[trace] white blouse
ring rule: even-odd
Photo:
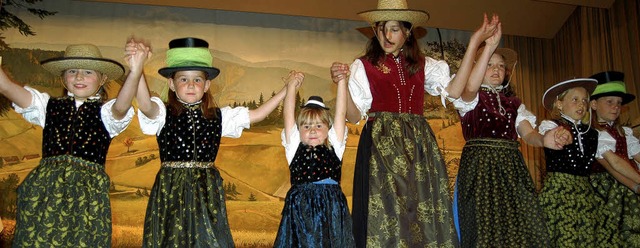
[[[227,106],[222,108],[221,109],[222,128],[221,137],[239,138],[241,136],[243,129],[250,129],[250,124],[249,109],[245,107],[240,107],[232,108]],[[166,121],[166,106],[159,97],[152,97],[151,101],[156,103],[159,108],[159,112],[155,119],[151,119],[138,110],[138,117],[141,129],[144,134],[151,135],[159,135]]]
[[[50,96],[46,93],[42,93],[35,89],[28,86],[23,87],[32,94],[32,100],[30,106],[23,108],[20,107],[14,103],[12,104],[16,112],[20,114],[29,122],[33,124],[38,125],[44,128],[46,123],[46,112],[47,106]],[[114,119],[112,112],[112,107],[116,99],[111,99],[102,105],[101,110],[101,119],[112,139],[126,129],[132,120],[135,113],[133,106],[129,108],[125,116],[120,120]],[[76,100],[76,107],[80,106],[85,102]]]
[[[373,99],[371,92],[369,81],[367,77],[364,65],[360,59],[356,59],[350,66],[351,75],[349,79],[348,87],[353,101],[359,110],[362,116],[366,116],[368,111],[371,107]],[[441,96],[442,105],[445,105],[444,99],[448,97],[448,93],[446,89],[453,77],[451,76],[448,64],[442,60],[436,60],[429,57],[425,57],[425,65],[424,69],[425,77],[424,88],[427,93],[434,96]]]
[[[286,156],[289,166],[292,161],[298,148],[301,141],[299,129],[298,129],[297,125],[293,127],[289,136],[290,143],[286,143],[285,129],[281,133],[282,144],[284,147]],[[328,137],[329,143],[333,146],[333,150],[339,159],[342,160],[343,155],[346,148],[347,131],[346,127],[343,140],[338,140],[336,130],[332,127],[328,132]]]
[[[604,131],[599,131],[598,148],[596,154],[596,159],[603,159],[603,154],[607,151],[611,151],[615,153],[616,141],[608,132],[603,130]],[[635,137],[631,128],[627,127],[623,127],[625,138],[626,136],[627,150],[628,154],[627,156],[633,160],[632,158],[640,153],[640,144],[638,138]]]

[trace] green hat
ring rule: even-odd
[[[608,96],[617,96],[622,98],[622,106],[634,100],[635,96],[632,94],[627,93],[625,84],[623,81],[624,77],[624,73],[616,71],[605,71],[592,75],[590,78],[596,79],[598,81],[598,85],[591,95],[591,99],[595,100],[601,97]]]
[[[212,66],[212,62],[213,58],[208,48],[209,44],[204,40],[196,38],[188,37],[186,38],[175,39],[169,42],[169,49],[166,54],[166,62],[167,66],[158,70],[158,73],[166,78],[170,78],[175,72],[182,71],[188,71],[190,70],[207,72],[207,80],[211,80],[218,76],[220,70]]]

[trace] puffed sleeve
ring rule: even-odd
[[[426,92],[433,96],[440,96],[442,104],[446,107],[445,98],[446,100],[449,94],[446,90],[452,78],[450,75],[449,65],[443,60],[436,60],[429,57],[425,57],[425,66],[424,70],[425,76],[425,83],[424,87]]]
[[[250,128],[250,124],[249,109],[245,107],[240,107],[232,108],[228,106],[221,109],[222,119],[222,132],[221,134],[223,137],[238,138],[241,136],[243,129],[247,129]]]
[[[300,143],[300,133],[298,128],[296,124],[290,131],[289,138],[289,143],[286,142],[286,138],[285,135],[286,130],[282,129],[281,136],[282,144],[285,149],[285,153],[289,166],[293,159],[298,148]]]
[[[526,106],[523,104],[521,104],[518,109],[517,111],[516,124],[515,122],[516,128],[517,128],[522,121],[528,121],[534,129],[535,129],[537,125],[536,122],[537,118],[533,113],[526,109]]]
[[[479,96],[477,93],[475,97],[471,102],[466,102],[461,99],[463,98],[454,99],[456,100],[452,101],[453,106],[457,109],[461,117],[462,117],[467,113],[475,109],[479,101]]]
[[[623,127],[624,132],[626,137],[627,145],[628,156],[631,158],[640,153],[640,144],[638,138],[636,138],[633,134],[633,130],[629,127]]]
[[[141,111],[138,108],[138,118],[140,125],[141,130],[144,134],[149,135],[158,135],[162,129],[165,123],[166,119],[166,107],[160,98],[156,97],[151,97],[152,103],[158,104],[158,113],[156,117],[152,119],[147,116]]]
[[[345,128],[343,138],[342,140],[339,140],[337,136],[336,130],[332,127],[329,131],[328,134],[328,138],[330,143],[333,147],[335,153],[340,160],[342,160],[343,155],[346,148],[346,142],[348,134],[348,130],[349,129]]]
[[[597,150],[595,155],[596,159],[603,159],[603,154],[608,151],[616,152],[615,151],[616,140],[607,132],[603,130],[604,131],[598,131],[599,133]]]
[[[366,116],[368,111],[371,107],[373,98],[371,93],[370,86],[365,70],[364,65],[361,60],[357,59],[352,63],[350,68],[351,74],[348,85],[350,94],[354,103],[359,110],[361,117]]]
[[[25,89],[30,92],[32,96],[32,100],[30,106],[23,108],[20,107],[13,102],[12,105],[15,111],[23,116],[28,122],[44,127],[45,124],[47,104],[50,98],[50,96],[46,93],[42,93],[33,88],[28,86],[24,86]]]
[[[538,132],[543,135],[548,131],[558,127],[558,125],[556,122],[549,120],[543,120],[538,128]]]
[[[112,111],[112,107],[115,103],[117,99],[112,99],[103,104],[101,109],[101,113],[102,121],[106,128],[112,138],[116,136],[126,129],[132,120],[135,113],[134,108],[130,107],[124,117],[120,120],[116,120],[113,116]]]

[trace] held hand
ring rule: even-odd
[[[341,63],[337,62],[334,62],[330,68],[331,72],[331,77],[333,82],[336,83],[340,82],[342,80],[346,80],[349,76],[350,75],[349,66],[346,64]]]
[[[573,143],[573,137],[569,131],[563,127],[557,127],[553,129],[546,132],[543,138],[544,146],[551,149],[557,150],[561,150],[564,146]]]
[[[497,27],[496,32],[490,37],[486,39],[485,38],[485,42],[488,47],[495,48],[499,45],[501,37],[502,32],[501,29],[501,23],[499,23]]]
[[[151,57],[152,53],[151,52],[150,46],[143,41],[137,41],[132,38],[128,42],[125,47],[125,60],[130,67],[133,72],[142,68],[146,60]]]
[[[295,87],[295,89],[297,89],[301,86],[305,76],[302,72],[292,71],[290,71],[290,72],[286,79],[284,78],[282,79],[284,80],[287,87]]]
[[[471,38],[471,40],[479,43],[488,39],[492,38],[491,42],[498,42],[501,35],[501,24],[498,16],[493,13],[491,20],[489,20],[485,12],[482,25],[479,29],[475,31]],[[495,38],[496,32],[500,32],[496,40]]]

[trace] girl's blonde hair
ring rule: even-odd
[[[302,107],[296,119],[296,123],[298,127],[305,125],[303,124],[308,124],[313,123],[316,119],[327,125],[329,130],[333,123],[331,116],[330,111],[326,109],[317,107]],[[326,147],[331,148],[329,144],[329,140],[325,139],[323,143]]]
[[[564,101],[564,98],[570,90],[578,88],[579,87],[574,87],[566,90],[556,96],[556,100],[554,101],[553,108],[550,113],[551,118],[554,119],[560,119],[561,117],[561,110],[558,108],[557,103],[559,101]],[[581,119],[582,123],[589,123],[591,120],[591,114],[590,99],[589,99],[586,104],[587,110],[585,116]],[[587,97],[590,98],[590,97],[587,90]]]

